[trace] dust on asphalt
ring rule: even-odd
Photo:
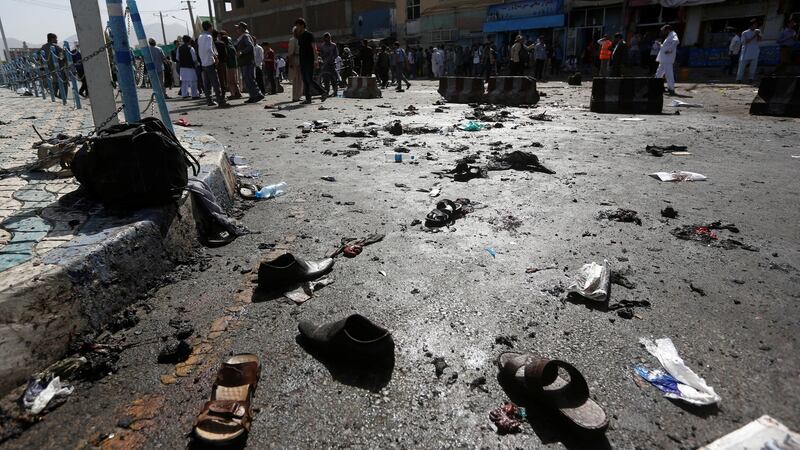
[[[789,155],[798,121],[746,115],[746,105],[753,97],[751,88],[697,87],[690,94],[705,107],[628,123],[586,111],[590,89],[557,82],[539,85],[547,94],[536,108],[501,108],[515,118],[465,105],[439,105],[434,83],[420,82],[403,94],[385,91],[383,100],[330,99],[322,109],[287,104],[288,93],[269,101],[283,104],[277,119],[257,105],[219,111],[176,100],[169,105],[177,115],[182,112],[262,173],[262,183],[288,182],[288,195],[254,204],[241,218],[255,234],[241,237],[228,247],[198,250],[197,258],[176,269],[138,312],[139,324],[116,332],[140,343],[121,352],[117,372],[94,383],[81,383],[67,402],[19,437],[4,444],[7,448],[74,447],[111,441],[131,448],[184,447],[193,420],[208,395],[219,360],[230,353],[253,352],[263,359],[263,375],[256,394],[257,413],[248,443],[252,448],[329,446],[450,448],[455,447],[684,448],[701,446],[767,412],[793,429],[800,429],[797,344],[800,296],[799,209],[785,207],[797,203],[798,183]],[[489,413],[509,399],[498,382],[494,357],[511,347],[569,361],[585,374],[593,397],[611,417],[606,440],[579,441],[541,411],[532,411],[518,434],[499,436],[490,427]],[[326,322],[358,312],[393,331],[397,359],[389,382],[381,387],[358,385],[331,372],[296,343],[298,320]],[[339,258],[330,277],[336,281],[300,307],[285,298],[263,299],[253,293],[253,269],[261,258],[284,250],[313,260],[331,252],[347,237],[377,233],[387,236],[352,259]],[[653,360],[638,343],[640,337],[671,337],[685,361],[723,397],[719,408],[697,409],[666,400],[656,389],[636,382],[633,366]],[[487,165],[498,152],[529,150],[553,173],[501,171],[460,184],[443,175],[463,156],[474,155],[470,164]],[[606,259],[617,273],[608,308],[569,299],[565,292],[573,274],[585,263]],[[425,233],[422,222],[437,200],[429,195],[438,186],[441,198],[468,198],[482,206],[438,233]],[[674,229],[716,222],[737,224],[736,240],[760,251],[739,251],[673,236]],[[478,132],[403,134],[384,142],[397,119],[404,129],[440,128],[489,113],[507,126]],[[708,175],[706,183],[659,183],[647,173],[686,169]],[[165,344],[181,339],[194,348],[187,362],[176,365],[157,363]],[[641,152],[648,145],[686,145],[693,155],[655,158]],[[383,155],[400,145],[419,155],[417,164],[390,164]],[[596,219],[602,211],[632,210],[641,224]],[[330,129],[302,133],[303,122],[331,120]],[[346,157],[342,152],[357,142],[360,153]],[[413,104],[415,114],[398,118],[391,111],[408,111]],[[528,119],[546,110],[549,121]],[[356,130],[340,137],[335,130]]]

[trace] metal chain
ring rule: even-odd
[[[95,51],[86,56],[82,56],[82,58],[67,65],[62,68],[60,67],[51,71],[46,72],[28,79],[20,80],[17,82],[22,83],[48,78],[61,73],[62,72],[74,69],[76,65],[84,62],[98,55],[111,47],[112,44],[109,42]],[[34,70],[41,71],[42,68],[46,67],[45,63],[40,65],[37,63]]]
[[[124,104],[122,104],[107,118],[103,122],[88,133],[87,138],[92,136],[98,131],[102,129],[115,118],[117,117],[120,112],[124,109]]]
[[[148,103],[147,106],[145,106],[141,112],[141,114],[145,114],[148,108],[152,107],[151,106],[155,107],[154,106],[155,93],[152,93]],[[154,113],[151,113],[151,115],[154,115]]]

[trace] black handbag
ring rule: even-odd
[[[180,143],[174,133],[157,118],[146,118],[137,123],[112,126],[100,131],[77,151],[71,163],[71,169],[87,196],[101,201],[104,205],[112,207],[135,208],[161,205],[177,200],[187,186],[189,167],[195,176],[199,173],[200,164]]]

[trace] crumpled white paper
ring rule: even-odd
[[[707,383],[687,366],[679,355],[671,339],[663,338],[654,341],[641,337],[640,342],[650,354],[656,357],[667,372],[680,383],[676,386],[681,394],[663,393],[665,397],[679,399],[697,405],[708,405],[717,403],[722,399]]]
[[[568,292],[574,292],[586,298],[597,301],[605,301],[608,295],[610,280],[610,272],[607,267],[607,260],[604,260],[602,265],[593,262],[589,264],[585,264],[576,275],[573,282],[567,289]]]
[[[685,171],[676,171],[674,172],[658,172],[650,174],[649,175],[662,181],[703,181],[707,180],[707,176],[697,173]]]
[[[64,384],[62,385],[59,377],[55,377],[50,382],[31,403],[25,399],[23,401],[24,406],[34,415],[38,414],[45,409],[52,399],[57,397],[68,396],[72,394],[74,390],[74,387]]]
[[[323,287],[333,283],[332,278],[324,278],[316,280],[302,283],[298,285],[291,286],[289,291],[285,291],[283,295],[299,305],[312,298],[314,292],[323,288]]]

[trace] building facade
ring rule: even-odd
[[[285,49],[295,20],[302,17],[306,20],[308,28],[319,38],[326,32],[330,33],[336,42],[345,43],[362,39],[378,39],[387,38],[394,35],[394,8],[395,0],[243,0],[225,1],[215,0],[216,18],[220,28],[233,33],[235,24],[244,21],[249,25],[251,33],[257,38],[258,42],[269,41],[274,48]]]

